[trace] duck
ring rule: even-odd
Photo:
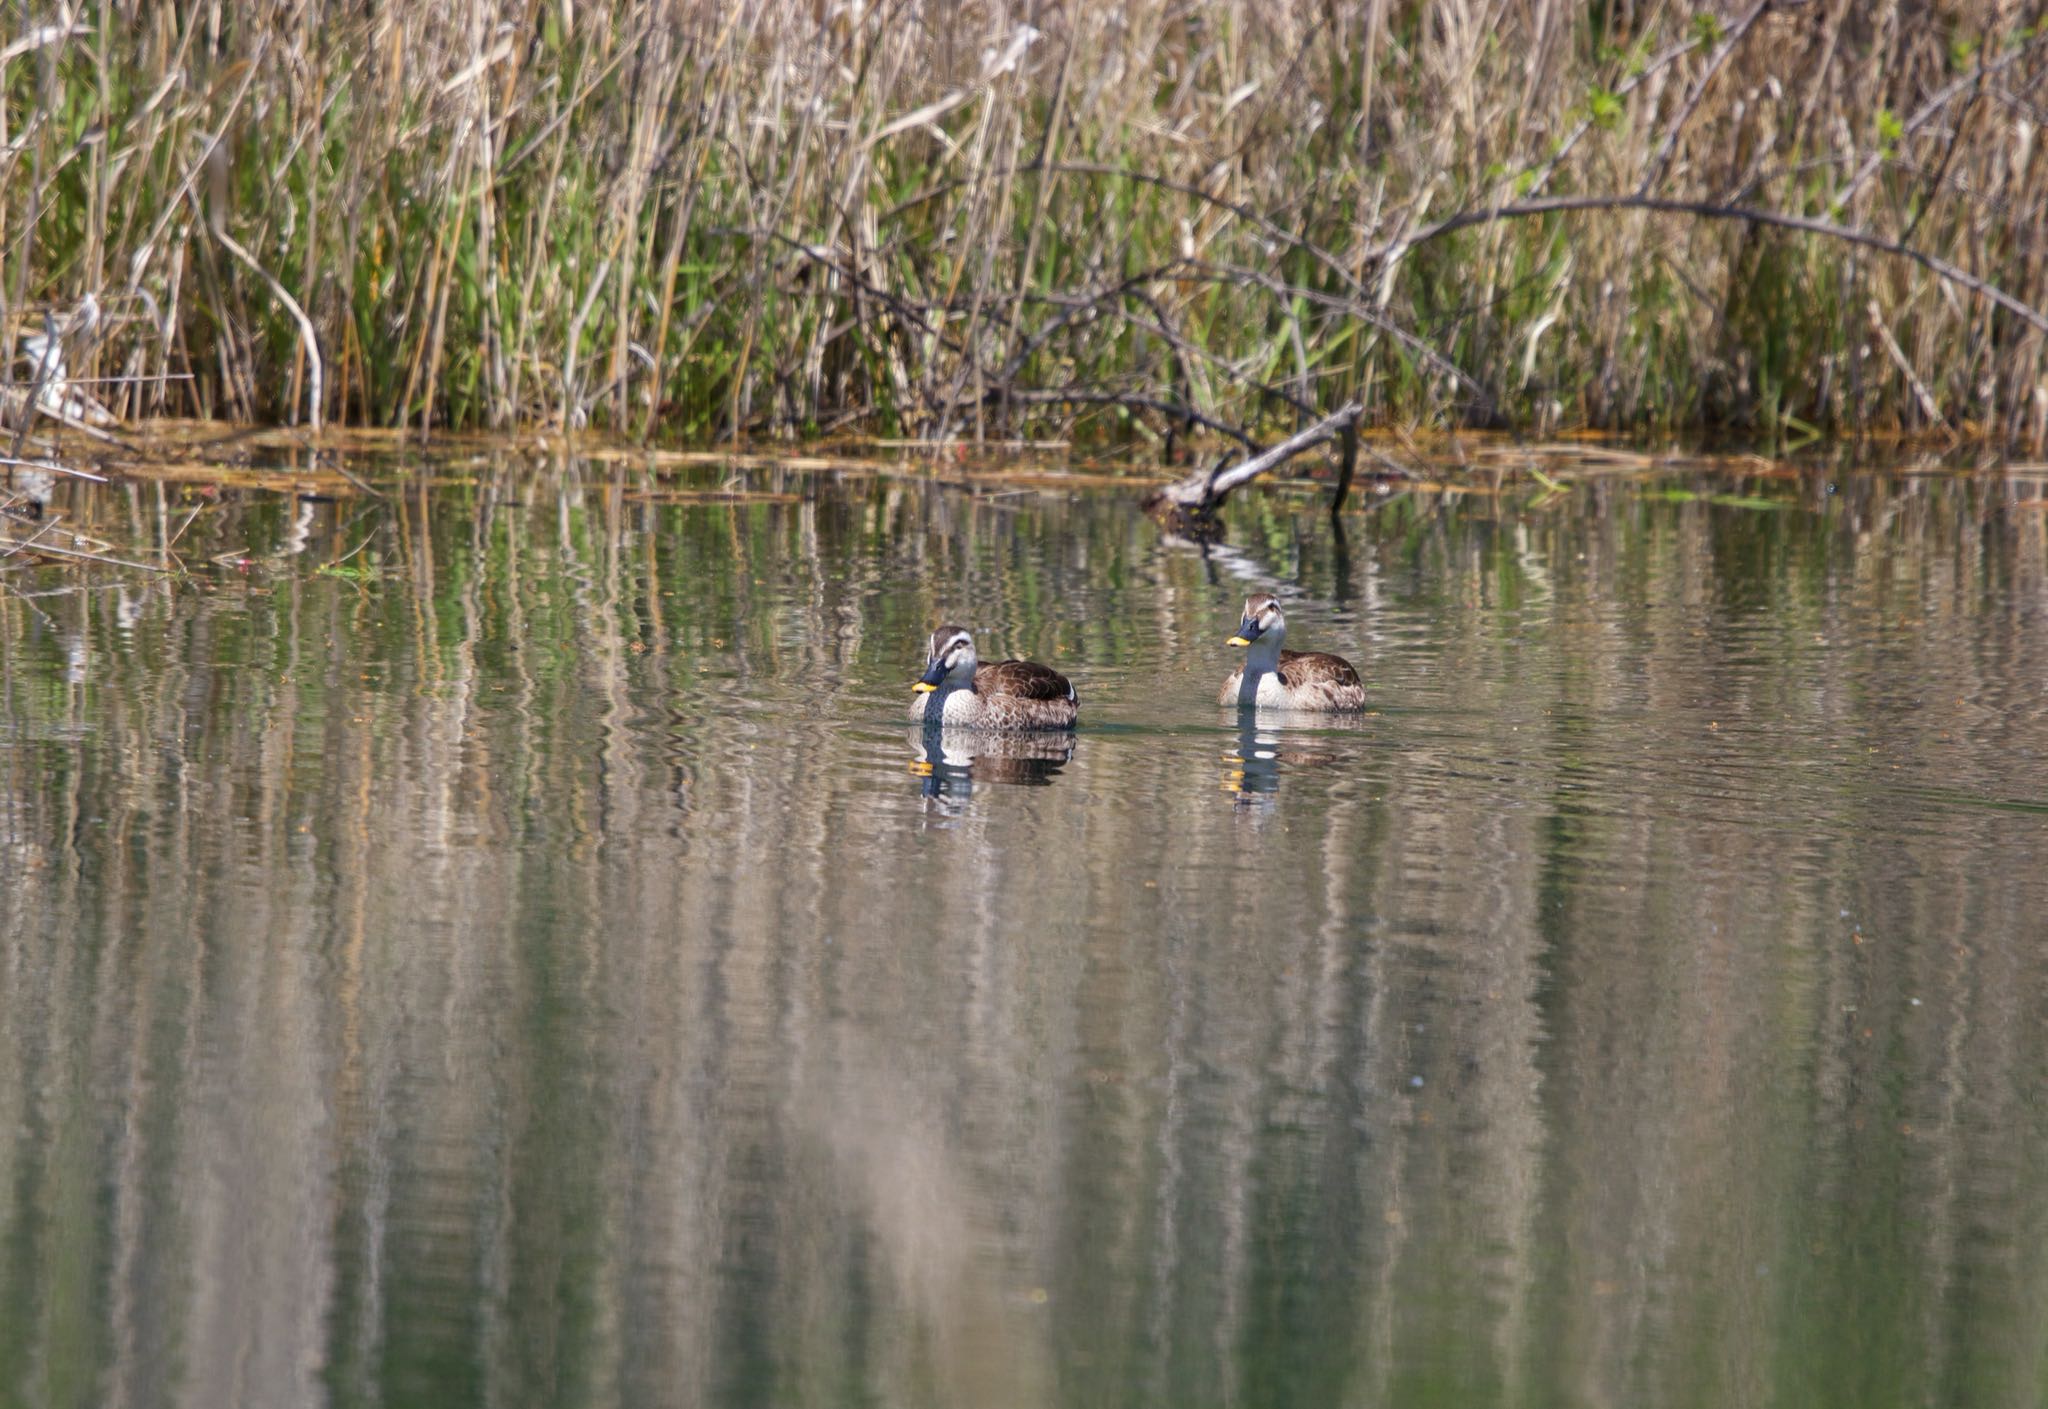
[[[1333,654],[1289,651],[1281,649],[1287,625],[1278,601],[1268,593],[1247,597],[1237,633],[1227,644],[1249,648],[1244,667],[1228,676],[1218,697],[1219,705],[1328,712],[1360,710],[1365,704],[1365,689],[1359,674],[1347,660]]]
[[[961,626],[946,624],[934,631],[928,639],[926,670],[915,684],[909,714],[913,722],[994,729],[1073,729],[1078,717],[1078,699],[1072,684],[1056,671],[1035,662],[1011,659],[990,663],[979,663],[971,632]]]

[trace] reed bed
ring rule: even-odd
[[[1089,434],[1263,440],[1356,400],[1369,424],[1720,430],[1770,440],[1877,430],[2048,443],[2048,154],[2041,139],[2048,25],[2012,0],[1817,0],[1703,5],[1545,0],[1136,0],[1117,6],[840,0],[519,0],[232,5],[107,0],[10,8],[0,58],[0,328],[67,338],[68,373],[121,415],[431,428],[549,425],[691,441],[848,433],[932,440]],[[67,335],[66,319],[89,293],[102,316]]]

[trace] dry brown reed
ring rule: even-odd
[[[125,0],[89,8],[44,1],[14,10],[0,42],[0,328],[29,330],[93,292],[109,315],[69,360],[118,411],[434,428],[544,423],[698,439],[852,431],[919,438],[1229,431],[1260,439],[1357,400],[1371,421],[1723,430],[1771,438],[1886,428],[2048,442],[2048,363],[2038,311],[2048,304],[2048,155],[2039,133],[2048,81],[2048,27],[2014,0],[1756,0],[1707,5],[1539,0],[1134,0],[1122,5],[645,0],[224,5]]]

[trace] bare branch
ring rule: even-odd
[[[1233,490],[1298,455],[1355,427],[1363,412],[1362,405],[1354,400],[1309,428],[1235,466],[1199,472],[1175,482],[1147,496],[1147,503],[1162,503],[1186,515],[1211,515]]]
[[[1588,195],[1552,197],[1460,212],[1368,253],[1367,263],[1396,259],[1410,248],[1464,229],[1503,219],[1524,218],[1563,213],[1630,209],[1742,222],[1797,231],[1858,245],[1914,262],[1945,280],[1981,296],[2044,332],[2048,332],[2048,315],[1946,260],[1861,229],[1794,214],[1701,201],[1631,195]]]
[[[1110,405],[1149,410],[1223,435],[1254,452],[1258,451],[1258,444],[1242,429],[1188,407],[1148,396],[1111,391],[1078,389],[1058,390],[997,389],[988,392],[989,401],[1025,405]]]
[[[2038,44],[2048,39],[2048,30],[2041,30],[1994,61],[1982,65],[1952,82],[1931,96],[1901,125],[1899,138],[1901,142],[1914,135],[1958,96],[1976,89],[1989,77],[2011,66]],[[1845,209],[1887,158],[1885,152],[1881,149],[1874,152],[1861,164],[1840,196],[1835,199],[1836,208]]]
[[[1680,110],[1676,113],[1647,164],[1637,190],[1638,195],[1646,195],[1662,175],[1682,129],[1694,112],[1715,77],[1758,19],[1771,8],[1773,0],[1757,0],[1750,10],[1739,19],[1709,59],[1704,70],[1693,86]]]

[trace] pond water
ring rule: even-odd
[[[1128,489],[918,468],[748,469],[463,459],[363,462],[321,498],[206,485],[61,486],[52,508],[122,544],[176,541],[186,578],[6,565],[0,619],[0,1405],[2029,1405],[2048,1390],[2048,512],[2012,476],[1677,472],[1378,501],[1336,538],[1310,498],[1247,494],[1215,552],[1164,541]],[[927,632],[943,619],[1068,673],[1083,701],[1078,735],[1024,748],[922,738],[901,721]],[[1278,592],[1295,647],[1341,651],[1369,680],[1372,711],[1348,723],[1239,718],[1214,704],[1243,596]]]

